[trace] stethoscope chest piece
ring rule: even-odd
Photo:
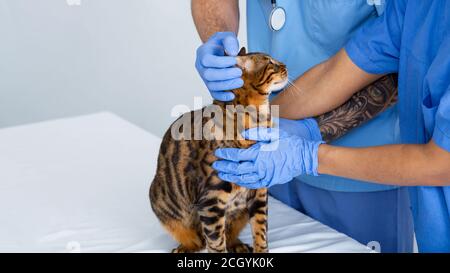
[[[270,28],[274,31],[278,31],[282,29],[284,27],[286,20],[286,14],[285,10],[281,7],[274,5],[274,6],[271,12],[269,19]]]

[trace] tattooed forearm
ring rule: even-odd
[[[353,95],[346,103],[334,110],[317,117],[316,118],[324,141],[329,142],[342,136],[352,129],[371,119],[376,115],[397,102],[397,74],[390,74],[382,78]]]

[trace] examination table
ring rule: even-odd
[[[85,116],[55,120],[33,124],[0,129],[0,252],[169,252],[177,243],[163,230],[151,210],[148,198],[148,190],[155,171],[160,139],[113,114],[105,112]],[[369,248],[342,234],[298,212],[271,198],[269,208],[269,247],[271,252],[370,252]],[[248,226],[241,235],[243,241],[252,242]]]

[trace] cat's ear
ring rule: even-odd
[[[242,47],[239,52],[237,56],[245,56],[246,54],[246,48],[244,47]],[[229,56],[225,50],[224,54],[225,53],[224,55],[227,56]]]
[[[246,48],[244,47],[242,47],[239,52],[238,55],[239,56],[245,56],[246,54]]]

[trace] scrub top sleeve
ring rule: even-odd
[[[435,118],[435,126],[432,138],[435,143],[446,151],[450,152],[450,85],[447,90],[444,94],[440,101]]]
[[[377,74],[393,73],[398,71],[402,31],[405,9],[407,0],[389,0],[386,5],[386,9],[383,15],[375,19],[370,21],[360,28],[350,40],[345,47],[346,52],[352,61],[359,67],[368,73]]]

